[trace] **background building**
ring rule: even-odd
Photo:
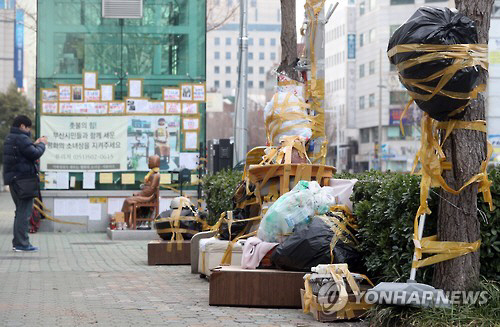
[[[265,92],[266,74],[273,65],[280,62],[280,42],[281,20],[280,1],[250,0],[248,16],[248,95],[251,100],[263,106],[265,102]],[[233,15],[221,26],[216,29],[207,32],[207,89],[222,93],[224,97],[234,96],[238,78],[239,22],[239,8],[236,8]],[[231,8],[239,5],[237,0],[211,0],[207,6],[213,6],[213,11],[226,13],[231,12]]]
[[[0,3],[0,92],[5,92],[10,84],[15,81],[14,74],[15,34],[15,25],[16,13],[15,0],[1,0]]]

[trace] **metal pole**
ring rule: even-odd
[[[382,155],[381,151],[382,147],[382,87],[383,89],[382,80],[382,49],[380,49],[379,52],[379,111],[378,132],[378,162],[379,170],[382,171]]]
[[[248,0],[240,0],[240,35],[239,46],[240,52],[238,86],[236,99],[235,128],[234,161],[235,164],[245,159],[246,156],[248,139],[247,132],[247,100],[248,56]]]
[[[337,106],[336,115],[336,147],[337,149],[336,162],[335,166],[337,170],[337,172],[340,172],[341,171],[340,166],[340,115],[339,110],[340,112],[340,106]]]

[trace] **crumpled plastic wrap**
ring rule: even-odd
[[[259,227],[257,237],[263,241],[268,242],[283,242],[287,236],[291,234],[295,226],[299,224],[308,222],[309,218],[317,214],[325,214],[329,209],[329,207],[336,204],[333,188],[327,186],[322,188],[316,181],[299,181],[299,183],[289,192],[280,197],[268,210],[262,220]]]
[[[312,137],[312,128],[303,125],[310,125],[311,121],[307,119],[307,115],[305,109],[300,106],[304,104],[304,99],[298,97],[292,93],[279,92],[274,94],[273,98],[269,101],[264,109],[264,119],[267,121],[270,116],[274,114],[276,119],[281,119],[281,123],[274,124],[267,130],[268,123],[266,123],[266,132],[271,139],[272,145],[276,146],[280,145],[280,138],[284,136],[301,136],[308,140]],[[302,113],[305,119],[296,119],[290,120],[286,118],[286,113]],[[285,101],[288,98],[287,102],[288,106],[284,107],[275,108],[275,104],[282,105]],[[288,130],[282,131],[285,128],[287,128],[291,126],[297,126],[297,128],[293,128]]]

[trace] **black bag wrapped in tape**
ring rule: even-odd
[[[306,224],[300,224],[295,227],[293,233],[282,243],[275,248],[271,258],[272,262],[278,267],[284,270],[301,271],[310,271],[311,268],[321,264],[330,264],[331,260],[330,247],[334,234],[331,228],[321,219],[314,217],[310,223]],[[361,258],[357,250],[338,239],[333,251],[334,259],[334,263],[347,263],[350,270],[361,271]]]
[[[231,225],[231,235],[230,235],[228,226],[228,222],[222,222],[219,227],[218,232],[218,238],[221,240],[229,240],[229,241],[233,240],[241,233],[245,234],[249,230],[246,230],[248,225],[252,225],[254,221],[239,221],[241,220],[249,218],[245,209],[236,209],[232,211],[233,215],[233,221]]]
[[[180,215],[179,224],[178,228],[187,230],[194,231],[193,233],[182,233],[183,240],[190,240],[195,233],[194,232],[202,232],[202,223],[198,221],[194,220],[183,220],[182,217],[191,217],[196,218],[196,213],[195,208],[183,207]],[[162,230],[174,228],[172,221],[162,221],[162,218],[171,218],[172,212],[176,210],[171,209],[162,212],[155,220],[155,227],[157,231],[159,236],[164,240],[168,241],[172,240],[172,232],[162,232]]]
[[[389,40],[388,51],[398,45],[413,44],[451,45],[456,44],[478,44],[478,37],[475,22],[454,10],[447,8],[441,8],[421,7],[402,25],[396,30]],[[416,99],[414,100],[422,110],[426,112],[433,118],[440,121],[448,120],[454,112],[453,119],[458,119],[464,116],[465,111],[455,112],[469,103],[469,99],[459,99],[437,94],[427,101]],[[452,65],[454,59],[444,58],[418,64],[399,71],[401,81],[409,91],[426,95],[432,93],[410,85],[404,80],[411,79],[424,79]],[[478,84],[478,78],[480,74],[480,65],[460,68],[445,85],[442,90],[463,93],[470,93]],[[417,58],[430,52],[412,51],[403,53],[397,53],[389,57],[391,63],[396,65],[411,59]],[[439,84],[440,76],[423,84],[434,89]]]

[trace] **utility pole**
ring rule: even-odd
[[[234,134],[235,138],[234,151],[234,164],[238,163],[246,158],[248,138],[247,119],[247,103],[248,53],[248,0],[240,0],[240,26],[239,49],[239,65],[238,84],[235,108],[235,113]]]
[[[379,52],[379,86],[378,84],[379,92],[379,102],[378,106],[379,111],[378,132],[378,162],[379,170],[382,171],[382,155],[381,151],[382,147],[382,88],[384,87],[382,84],[382,49],[380,49]]]

